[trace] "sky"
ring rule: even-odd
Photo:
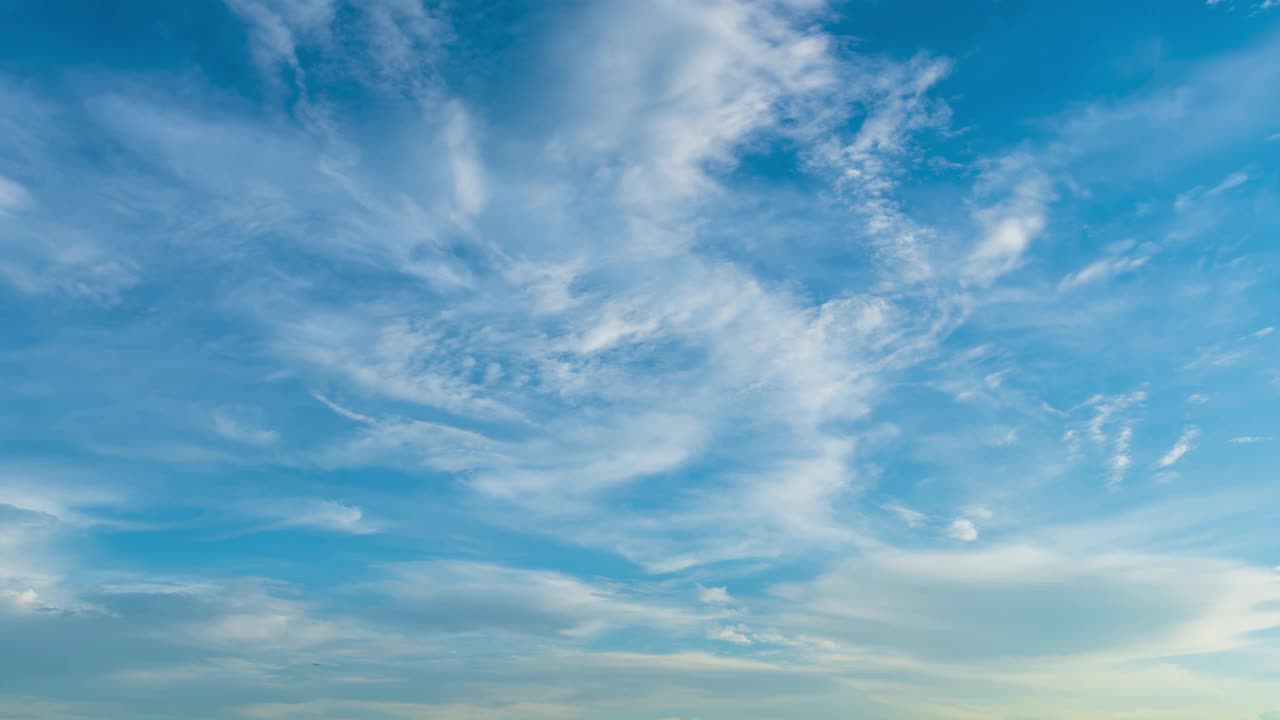
[[[0,719],[259,720],[1018,720],[1280,720],[1280,332],[1280,4],[1273,0],[976,0],[971,3],[795,0],[232,0],[0,1]]]

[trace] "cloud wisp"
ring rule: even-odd
[[[678,719],[1039,717],[1045,720],[1252,717],[1272,712],[1280,583],[1266,530],[1278,521],[1268,453],[1277,386],[1274,165],[1280,37],[1258,26],[1263,6],[1227,2],[1172,8],[1155,31],[1143,14],[1119,10],[1104,38],[1086,7],[1025,8],[1025,21],[1055,33],[1032,48],[1021,31],[976,39],[973,22],[1024,23],[999,11],[931,7],[927,33],[911,9],[809,0],[713,0],[480,5],[409,0],[230,0],[182,7],[147,1],[104,15],[97,35],[35,3],[0,6],[0,371],[0,635],[25,651],[0,659],[0,717],[198,718]],[[1135,46],[1155,32],[1179,49],[1178,63]],[[1089,47],[1089,62],[1061,65],[1059,47]]]

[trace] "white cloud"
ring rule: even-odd
[[[106,308],[117,304],[124,292],[138,283],[141,275],[139,267],[123,250],[109,247],[94,237],[94,233],[81,231],[50,212],[27,212],[11,217],[12,213],[30,206],[25,193],[19,186],[8,188],[0,181],[0,222],[5,222],[6,247],[0,259],[0,280],[22,293],[33,295],[57,295],[90,301]]]
[[[726,587],[705,587],[698,584],[698,598],[700,603],[719,605],[730,604],[735,601],[728,592]]]
[[[1249,180],[1249,176],[1242,172],[1234,172],[1218,184],[1205,193],[1210,196],[1216,195],[1244,184]]]
[[[1235,444],[1250,444],[1268,441],[1269,438],[1261,436],[1238,436],[1230,439],[1229,442]]]
[[[359,423],[369,425],[377,424],[376,420],[369,416],[353,411],[334,402],[322,394],[313,392],[313,396],[324,405],[338,415]]]
[[[317,459],[322,466],[333,467],[401,466],[411,468],[426,468],[448,472],[464,472],[492,466],[502,458],[503,444],[480,434],[437,423],[392,418],[362,428],[352,437],[323,451]]]
[[[1059,285],[1060,290],[1070,290],[1091,283],[1098,282],[1140,269],[1146,265],[1154,252],[1154,247],[1144,246],[1132,254],[1117,255],[1096,261],[1077,271],[1069,274],[1063,278]]]
[[[593,583],[557,572],[512,568],[486,563],[455,561],[397,563],[388,567],[393,577],[378,584],[380,589],[397,603],[395,612],[408,622],[447,632],[481,631],[568,637],[589,637],[615,628],[636,627],[669,632],[687,632],[702,621],[718,617],[715,613],[698,613],[648,600],[642,594],[631,592],[626,586],[604,582]]]
[[[1161,169],[1194,169],[1196,161],[1213,156],[1239,139],[1255,138],[1274,131],[1273,119],[1278,99],[1260,89],[1274,83],[1278,74],[1274,61],[1280,48],[1271,37],[1260,42],[1204,60],[1176,79],[1145,92],[1131,94],[1114,102],[1096,103],[1084,106],[1063,122],[1060,147],[1074,159],[1087,160],[1114,178],[1134,178]]]
[[[1266,337],[1275,331],[1275,328],[1272,326],[1268,326],[1257,331],[1252,334],[1251,337],[1258,338]]]
[[[898,503],[891,503],[884,506],[884,509],[894,515],[902,522],[910,528],[919,528],[924,524],[926,517],[923,513],[916,511]]]
[[[433,98],[438,92],[435,68],[452,33],[447,17],[439,4],[397,0],[390,2],[361,2],[356,5],[366,18],[366,23],[354,23],[355,28],[363,27],[364,37],[360,39],[363,50],[371,56],[372,63],[355,62],[352,71],[364,77],[371,72],[367,66],[372,65],[376,70],[370,84],[391,94],[406,93],[415,97]]]
[[[769,522],[785,530],[788,535],[819,537],[834,540],[847,537],[848,533],[833,517],[833,508],[850,489],[851,472],[848,465],[853,443],[825,439],[819,448],[812,449],[810,456],[800,460],[787,460],[771,471],[745,476],[740,500],[751,515]]]
[[[1220,368],[1225,368],[1237,365],[1247,354],[1242,350],[1236,349],[1223,349],[1220,345],[1211,347],[1198,349],[1197,357],[1185,365],[1183,369],[1192,369],[1201,368],[1206,366]]]
[[[978,530],[973,521],[967,518],[956,518],[948,527],[947,533],[950,538],[963,542],[972,542],[978,539],[979,535]]]
[[[1205,404],[1209,401],[1209,397],[1200,393],[1192,393],[1187,398],[1187,402],[1197,405],[1201,405]]]
[[[962,510],[962,514],[968,518],[979,521],[987,521],[993,518],[993,512],[985,505],[971,505],[966,507]]]
[[[1007,157],[989,170],[981,185],[985,194],[996,195],[999,199],[993,204],[976,211],[975,216],[983,234],[968,261],[967,276],[980,284],[989,284],[999,277],[1019,267],[1030,245],[1047,227],[1047,208],[1053,197],[1052,185],[1048,177],[1022,156]]]
[[[1093,553],[1061,545],[1059,537],[1052,546],[1031,544],[998,545],[949,551],[884,551],[843,563],[811,583],[779,587],[775,593],[791,604],[779,614],[779,622],[794,632],[810,632],[859,647],[890,648],[913,657],[980,667],[990,661],[997,670],[1008,658],[1065,657],[1124,660],[1167,657],[1171,653],[1213,652],[1241,646],[1252,632],[1280,625],[1273,604],[1280,596],[1274,577],[1261,568],[1228,561],[1128,552],[1113,547]],[[1090,594],[1088,608],[1079,606],[1077,592]],[[1054,617],[1053,627],[1045,626],[1044,617]]]
[[[989,444],[999,447],[1007,447],[1016,444],[1019,438],[1019,434],[1017,428],[998,427],[992,428],[987,440]]]
[[[1130,454],[1130,447],[1132,435],[1132,427],[1125,425],[1116,436],[1113,453],[1110,464],[1112,473],[1109,481],[1109,485],[1117,485],[1123,481],[1126,473],[1132,462]]]
[[[130,495],[94,473],[67,468],[14,464],[0,466],[0,504],[42,515],[70,525],[86,526],[100,522],[94,509],[112,509],[127,505]]]
[[[576,70],[566,78],[568,87],[587,102],[574,103],[575,119],[566,119],[566,135],[556,141],[567,157],[616,158],[617,164],[600,177],[614,187],[624,206],[647,212],[650,221],[670,216],[670,210],[716,189],[708,169],[732,165],[734,147],[756,132],[776,125],[782,118],[805,119],[815,111],[808,107],[837,89],[828,37],[787,21],[763,4],[733,1],[720,3],[662,3],[643,11],[626,5],[608,4],[589,14],[586,28],[575,27],[561,40],[574,48]]]
[[[0,218],[16,213],[26,208],[31,204],[32,198],[30,192],[21,184],[4,176],[0,176]]]
[[[10,601],[15,609],[19,611],[33,611],[49,607],[42,603],[38,593],[33,588],[27,588],[19,592],[10,590],[0,590],[0,597],[3,597]]]
[[[336,645],[355,633],[352,628],[316,617],[308,602],[271,594],[269,584],[250,581],[237,583],[225,591],[219,590],[213,598],[193,598],[198,605],[216,600],[216,606],[207,610],[208,616],[189,625],[188,632],[201,642],[212,646],[235,647],[237,651],[264,654],[303,652]]]
[[[0,596],[7,599],[12,609],[21,611],[45,608],[60,608],[74,606],[76,600],[73,593],[66,590],[66,581],[74,568],[58,550],[58,542],[69,528],[50,514],[23,506],[50,502],[37,496],[27,499],[16,497],[11,493],[0,493]]]
[[[1076,455],[1086,434],[1120,478],[1130,464],[1130,440],[1145,392],[1098,398],[1069,410],[1025,413],[1033,390],[1059,402],[1080,374],[1026,361],[1015,305],[1040,312],[1046,297],[1069,321],[1035,340],[1127,364],[1130,345],[1080,330],[1085,322],[1118,318],[1129,298],[1088,289],[1146,264],[1146,249],[1111,248],[1065,277],[1038,249],[1056,216],[1054,188],[1080,193],[1058,165],[988,163],[981,187],[969,195],[978,237],[960,223],[923,226],[898,198],[925,159],[915,137],[945,126],[948,109],[936,98],[951,63],[924,55],[904,63],[863,57],[819,29],[826,19],[775,2],[657,2],[641,9],[599,2],[583,22],[563,22],[566,65],[521,67],[521,77],[554,76],[528,123],[487,115],[484,101],[463,104],[431,93],[426,45],[440,28],[419,2],[377,2],[342,7],[306,0],[236,0],[269,73],[291,73],[307,96],[260,126],[199,107],[149,102],[124,90],[102,113],[122,154],[172,176],[172,193],[142,197],[110,186],[112,204],[163,209],[169,245],[126,250],[105,234],[21,256],[11,274],[38,291],[68,293],[102,262],[141,273],[127,257],[186,260],[189,248],[218,255],[197,266],[234,277],[231,310],[251,317],[245,338],[254,371],[265,358],[290,374],[277,388],[325,388],[314,395],[335,417],[289,426],[287,449],[272,450],[271,460],[328,468],[394,466],[406,477],[431,476],[424,492],[458,504],[460,527],[425,527],[412,506],[382,497],[383,481],[370,472],[369,495],[253,482],[261,506],[235,505],[234,512],[278,526],[346,533],[402,532],[391,544],[491,558],[490,539],[543,537],[547,543],[608,550],[657,573],[719,560],[766,578],[794,561],[819,566],[797,595],[751,595],[749,617],[724,587],[689,588],[689,574],[622,582],[468,561],[436,561],[387,567],[390,579],[335,589],[265,584],[262,588],[189,592],[176,606],[157,592],[115,593],[106,604],[124,629],[128,604],[192,621],[177,634],[151,624],[132,645],[153,662],[230,689],[250,681],[256,706],[192,711],[220,715],[503,719],[606,716],[637,696],[635,715],[682,718],[819,716],[830,705],[861,716],[1097,717],[1058,685],[1039,694],[1053,709],[992,707],[974,699],[1004,664],[1003,700],[1049,675],[1095,679],[1116,666],[1092,656],[1092,675],[1080,670],[1077,652],[1157,658],[1162,672],[1180,663],[1159,652],[1236,646],[1274,615],[1274,596],[1252,567],[1174,555],[1126,554],[1123,542],[1092,552],[1037,537],[987,552],[992,541],[1098,499],[1074,477],[1084,471],[1040,454],[1058,433]],[[999,334],[983,356],[971,360],[979,397],[935,422],[950,431],[973,420],[972,451],[999,458],[976,473],[952,456],[915,487],[891,465],[918,446],[906,430],[887,451],[875,430],[890,420],[912,429],[919,382],[996,324]],[[95,577],[35,552],[38,522],[84,529],[94,520],[81,500],[20,497],[6,486],[0,497],[32,509],[21,515],[21,537],[0,517],[0,596],[25,607],[70,608],[68,581],[94,589]],[[410,89],[409,130],[367,143],[324,105],[324,76]],[[835,188],[787,208],[785,193],[743,191],[731,170],[739,159],[782,139],[799,164]],[[939,544],[956,551],[899,552],[870,535],[886,518],[865,517],[867,498],[984,499],[1000,510],[999,533],[987,528],[994,514],[984,505],[932,518],[896,502],[882,509],[912,529],[936,524],[941,533],[912,533],[912,548]],[[745,647],[778,663],[697,653],[644,656],[577,652],[575,642],[606,645],[630,628],[657,646],[714,639]],[[262,447],[285,444],[251,411],[223,410],[213,424],[228,439]],[[855,261],[857,278],[793,272],[790,264],[818,257],[803,242],[821,242]],[[415,655],[402,663],[344,612],[393,628]],[[937,703],[861,714],[844,701],[858,691],[888,703],[897,693]],[[840,230],[777,224],[773,213],[831,211]],[[188,666],[144,644],[156,635],[201,648]],[[745,233],[721,217],[766,205]],[[252,681],[227,680],[227,665],[252,657]],[[124,657],[111,669],[137,684],[148,673]],[[1043,489],[1078,488],[1063,504],[1045,507]],[[53,198],[14,214],[11,225],[38,219]],[[985,288],[1025,264],[1029,270],[999,294]],[[377,55],[377,66],[358,71],[344,52]],[[1206,526],[1177,539],[1233,540]],[[752,255],[772,234],[789,253]],[[430,696],[449,693],[485,699],[476,707]],[[182,680],[154,669],[150,682],[172,688]],[[59,284],[45,284],[41,270],[68,267]],[[110,297],[112,282],[85,282],[88,291]],[[1121,666],[1119,685],[1149,667]],[[83,646],[127,647],[86,635]],[[959,674],[971,690],[946,687]]]
[[[947,107],[934,96],[951,63],[922,55],[905,62],[855,55],[820,30],[817,7],[806,10],[755,2],[661,3],[646,11],[605,3],[568,18],[558,39],[573,52],[573,68],[545,67],[563,80],[538,101],[546,121],[513,130],[430,85],[430,33],[448,34],[419,3],[332,3],[315,0],[232,0],[264,73],[294,84],[299,100],[269,121],[127,85],[87,104],[125,156],[164,179],[142,193],[132,184],[121,204],[182,208],[172,245],[209,249],[245,284],[227,302],[262,326],[265,344],[334,412],[358,424],[307,459],[323,467],[384,465],[456,473],[463,488],[552,515],[575,515],[574,535],[608,534],[583,520],[602,517],[590,496],[676,473],[718,441],[748,428],[768,441],[747,444],[740,467],[708,479],[725,490],[726,503],[693,494],[673,497],[693,536],[679,555],[772,554],[792,539],[849,538],[836,506],[856,497],[855,447],[834,424],[865,416],[884,375],[919,362],[956,322],[950,299],[920,299],[872,289],[827,296],[762,279],[741,263],[696,251],[704,210],[717,211],[725,172],[759,141],[778,137],[796,144],[799,164],[828,177],[842,175],[838,191],[868,217],[881,246],[927,245],[932,239],[895,204],[892,184],[917,155],[915,134],[947,123]],[[410,74],[425,78],[412,92],[413,135],[375,142],[345,129],[337,99],[317,91],[327,80],[407,87]],[[334,302],[316,302],[319,279],[284,262],[261,273],[240,263],[258,251],[285,258],[299,248],[341,276],[348,268],[399,283],[421,280],[440,293],[332,287]],[[282,432],[251,413],[225,410],[213,417],[214,432],[246,445],[279,447]],[[472,222],[521,216],[520,231],[473,237],[447,222],[451,211]],[[523,169],[487,156],[491,140],[532,153]],[[609,542],[611,547],[680,547],[649,530]],[[748,529],[718,520],[736,512],[758,519]],[[244,245],[203,241],[211,236],[235,238]],[[670,411],[670,397],[683,398],[680,413]]]
[[[642,414],[629,418],[610,418],[609,423],[618,422],[617,426],[602,424],[590,428],[571,421],[557,429],[559,436],[553,442],[544,438],[522,445],[501,444],[496,446],[500,454],[483,460],[471,481],[472,487],[487,495],[538,506],[545,502],[562,508],[567,500],[677,469],[694,456],[704,441],[704,430],[699,419],[687,416]]]
[[[420,463],[441,469],[470,471],[469,486],[489,495],[565,512],[565,501],[676,469],[704,448],[707,437],[732,423],[771,424],[776,438],[756,451],[767,454],[751,472],[733,473],[727,498],[715,508],[688,508],[725,533],[744,526],[715,520],[730,506],[764,521],[749,526],[795,536],[832,535],[832,502],[849,496],[851,443],[824,439],[821,422],[863,415],[878,367],[910,365],[937,329],[876,297],[842,297],[808,307],[790,293],[765,288],[733,266],[668,259],[652,274],[638,273],[639,283],[617,282],[609,294],[561,304],[557,314],[522,303],[476,304],[473,319],[467,306],[438,319],[426,314],[379,329],[379,308],[357,309],[341,317],[323,316],[302,323],[285,350],[339,379],[357,383],[365,393],[441,408],[475,419],[477,429],[493,421],[524,423],[564,406],[568,411],[532,425],[519,443],[431,423],[402,421],[374,424],[328,454],[328,464]],[[698,360],[681,373],[660,376],[645,371],[642,362],[654,348],[665,348]],[[652,411],[678,395],[688,416]],[[495,361],[506,367],[497,379],[486,369]],[[575,408],[588,400],[593,408],[585,413]]]
[[[259,427],[240,413],[231,409],[223,408],[213,412],[213,428],[220,435],[235,442],[251,445],[262,446],[268,446],[276,444],[281,437],[277,431]]]
[[[1097,443],[1103,443],[1107,438],[1106,429],[1114,417],[1123,417],[1124,413],[1131,408],[1139,406],[1146,400],[1146,391],[1139,390],[1127,394],[1111,396],[1096,395],[1088,400],[1086,404],[1095,407],[1095,413],[1087,424],[1087,431],[1090,438]]]
[[[336,9],[333,0],[226,0],[229,7],[248,22],[252,30],[252,50],[262,69],[270,76],[274,76],[278,66],[283,65],[291,71],[294,81],[305,94],[306,87],[305,78],[297,54],[299,46],[305,42],[319,40],[326,37]]]
[[[752,640],[737,629],[729,627],[719,627],[710,631],[708,635],[709,639],[719,640],[739,645],[747,645],[752,644]]]
[[[1061,442],[1066,446],[1069,457],[1073,459],[1078,456],[1081,450],[1081,443],[1076,429],[1066,429],[1061,437]]]
[[[275,521],[275,527],[304,528],[351,534],[368,534],[376,531],[375,527],[368,522],[361,508],[326,499],[303,499],[285,502],[277,501],[259,503],[250,509],[250,513]]]
[[[1163,468],[1169,467],[1180,461],[1194,446],[1194,442],[1198,437],[1200,433],[1199,429],[1195,427],[1190,427],[1184,430],[1182,434],[1169,451],[1158,460],[1157,466]]]
[[[487,704],[460,702],[387,702],[383,701],[322,699],[293,702],[254,703],[243,707],[242,715],[260,720],[291,720],[318,717],[368,717],[383,720],[415,720],[426,717],[438,720],[564,720],[579,715],[578,711],[573,704],[550,702],[500,702]]]
[[[935,273],[928,245],[934,231],[913,220],[894,197],[898,182],[898,165],[910,159],[912,133],[923,129],[944,127],[951,116],[946,104],[928,93],[950,73],[951,62],[921,55],[906,64],[886,63],[871,65],[865,69],[874,79],[866,90],[854,89],[870,96],[855,98],[870,108],[852,139],[822,144],[812,155],[812,163],[837,172],[836,186],[844,192],[852,209],[866,219],[866,234],[876,248],[878,257],[896,281],[911,282],[928,278]]]
[[[280,329],[279,350],[286,357],[354,384],[367,392],[398,400],[432,406],[481,418],[516,418],[518,413],[503,402],[481,391],[472,380],[475,359],[505,348],[490,348],[475,344],[488,336],[483,327],[470,328],[471,332],[459,333],[441,318],[405,318],[395,314],[391,320],[380,320],[384,307],[356,308],[342,314],[327,312],[301,318]]]
[[[457,101],[452,101],[447,111],[445,139],[449,155],[454,187],[454,196],[459,210],[463,216],[473,216],[483,209],[488,200],[484,169],[479,160],[472,127],[473,123],[466,111]]]

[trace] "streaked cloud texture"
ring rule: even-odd
[[[982,719],[1264,720],[1280,716],[1280,488],[1275,481],[1280,398],[1280,163],[1280,9],[1274,1],[925,3],[801,0],[662,0],[558,3],[407,0],[249,0],[54,2],[0,4],[0,585],[0,718],[569,720]]]

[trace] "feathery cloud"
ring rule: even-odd
[[[1194,446],[1195,440],[1200,436],[1200,430],[1194,426],[1185,429],[1173,446],[1157,461],[1157,466],[1163,468],[1170,467],[1179,462]]]

